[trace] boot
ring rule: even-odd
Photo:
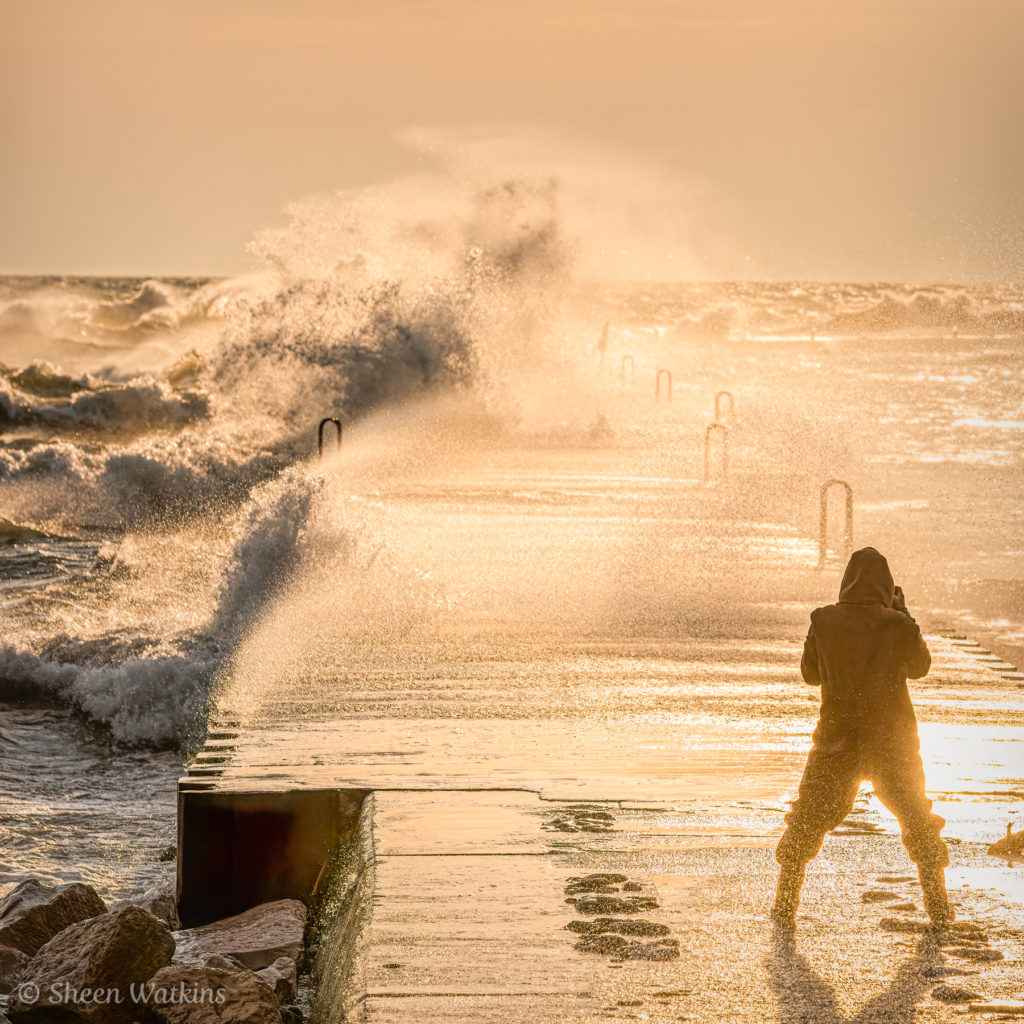
[[[778,925],[788,928],[795,928],[796,914],[805,873],[805,865],[800,863],[783,863],[780,870],[775,899],[770,918]]]
[[[932,865],[918,865],[918,873],[923,895],[924,906],[934,928],[945,928],[953,922],[955,916],[948,900],[943,867]]]

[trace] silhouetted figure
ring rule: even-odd
[[[826,834],[841,823],[852,809],[861,780],[870,780],[878,797],[900,821],[904,846],[918,867],[926,911],[936,927],[952,921],[943,872],[949,861],[948,850],[940,835],[945,820],[931,812],[920,755],[916,720],[906,680],[925,676],[932,660],[916,621],[908,614],[901,589],[895,586],[886,559],[870,546],[853,553],[843,576],[838,603],[814,610],[801,661],[801,672],[806,683],[821,686],[822,696],[818,725],[793,809],[786,816],[787,828],[775,852],[781,869],[772,917],[780,924],[793,925],[806,864],[818,854]]]

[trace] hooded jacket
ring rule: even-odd
[[[806,683],[821,686],[822,696],[816,740],[828,736],[856,736],[870,739],[905,735],[909,729],[916,735],[916,721],[906,679],[926,676],[932,660],[919,628],[899,598],[894,608],[895,585],[885,557],[869,546],[853,553],[843,576],[838,603],[813,610],[801,662],[801,672]]]

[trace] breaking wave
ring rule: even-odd
[[[102,728],[120,745],[178,749],[189,742],[202,722],[214,678],[269,599],[289,583],[323,482],[296,466],[256,492],[239,515],[231,535],[231,549],[203,629],[170,637],[137,635],[129,629],[84,640],[61,633],[35,652],[12,644],[0,644],[0,697],[41,699],[67,705]],[[15,539],[27,539],[18,527]],[[145,578],[135,584],[145,588]]]

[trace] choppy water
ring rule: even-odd
[[[516,536],[518,511],[565,501],[583,531],[600,529],[601,515],[631,505],[639,523],[670,524],[671,510],[644,502],[646,481],[698,481],[711,395],[726,388],[737,400],[731,454],[734,471],[762,481],[757,491],[729,497],[731,515],[787,525],[812,548],[817,529],[816,487],[831,475],[850,480],[857,502],[857,540],[896,554],[898,576],[926,624],[976,634],[1019,664],[1024,647],[1021,439],[1024,428],[1024,291],[1014,288],[759,284],[598,286],[575,283],[541,231],[528,245],[476,247],[467,262],[403,277],[349,261],[314,276],[281,270],[244,280],[0,278],[0,782],[4,795],[0,890],[29,873],[94,880],[110,896],[143,887],[163,870],[155,858],[173,839],[173,791],[182,749],[201,733],[211,691],[229,677],[240,645],[277,597],[310,564],[385,568],[395,582],[387,603],[369,606],[393,628],[406,616],[437,611],[521,633],[588,622],[587,578],[597,589],[610,564],[572,565],[585,596],[575,605],[539,597],[569,557]],[[499,544],[445,575],[444,558],[416,562],[411,552],[432,550],[419,509],[444,501],[461,510],[502,496],[508,508]],[[691,581],[659,575],[649,551],[628,587],[641,612],[615,635],[703,634],[702,616],[678,612],[700,600]],[[341,490],[312,465],[317,421],[328,414],[341,416],[353,452]],[[725,535],[707,534],[702,572],[723,581],[737,556]],[[548,494],[508,473],[488,453],[512,451],[541,464]],[[718,611],[737,617],[758,569],[746,565]],[[665,366],[675,374],[672,409],[654,403],[654,371]],[[586,475],[593,453],[622,455],[618,474]],[[643,554],[659,534],[639,527],[628,543]],[[435,546],[444,544],[442,514],[429,525]],[[607,321],[608,345],[602,359],[596,344]],[[442,499],[431,481],[448,481]]]

